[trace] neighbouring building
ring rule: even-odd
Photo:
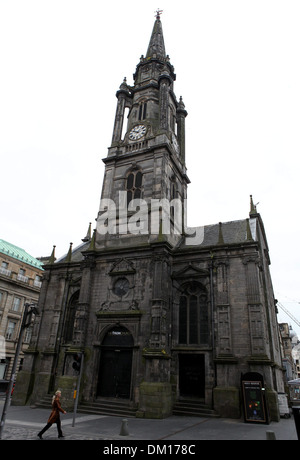
[[[288,323],[279,323],[279,327],[282,340],[282,358],[283,366],[285,370],[285,383],[293,379],[297,378],[297,370],[295,361],[293,357],[293,343],[292,341],[296,334],[291,328]]]
[[[110,408],[119,401],[131,408],[138,417],[162,418],[170,415],[187,403],[225,417],[241,417],[241,374],[256,372],[263,377],[271,419],[279,420],[277,392],[284,391],[279,333],[274,296],[269,268],[270,262],[268,244],[262,219],[251,199],[249,215],[239,220],[190,229],[185,228],[187,190],[189,182],[186,165],[190,152],[185,153],[185,121],[187,114],[183,100],[175,95],[175,71],[165,50],[161,20],[158,12],[146,54],[142,55],[137,65],[132,87],[124,80],[116,94],[117,104],[111,142],[106,159],[104,178],[96,229],[89,229],[81,245],[73,249],[71,244],[67,255],[54,261],[54,252],[45,268],[39,304],[40,312],[14,396],[13,403],[37,402],[57,388],[63,389],[64,405],[73,406],[73,390],[78,375],[74,359],[84,353],[79,406],[106,404]]]
[[[300,342],[297,340],[293,347],[292,354],[295,363],[296,369],[296,374],[295,378],[300,378]]]
[[[5,389],[5,383],[11,376],[11,371],[15,354],[16,344],[18,340],[24,309],[24,303],[37,304],[41,287],[43,272],[42,263],[38,260],[30,255],[24,250],[4,240],[0,240],[0,381],[2,389]],[[28,347],[31,338],[33,326],[29,326],[25,331],[22,349],[19,357],[18,370],[22,368],[24,357],[24,353]]]

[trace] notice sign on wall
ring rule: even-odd
[[[242,387],[244,406],[245,422],[263,423],[267,423],[267,417],[265,401],[264,394],[262,389],[262,385],[261,381],[242,380]]]

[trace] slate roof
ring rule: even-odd
[[[185,240],[180,247],[181,249],[192,246],[203,247],[217,246],[219,244],[240,244],[249,241],[249,237],[256,241],[256,219],[254,218],[226,222],[209,225],[201,227],[197,227],[199,244],[195,244],[191,237],[185,239]],[[249,227],[247,231],[248,219],[251,234],[249,234]]]
[[[72,254],[71,259],[72,262],[79,262],[83,260],[82,250],[83,251],[84,251],[88,249],[90,245],[90,241],[83,243],[78,246],[72,250]],[[68,254],[66,254],[64,255],[55,261],[55,263],[62,263],[67,261]]]
[[[0,239],[0,253],[7,255],[15,259],[42,270],[43,264],[42,262],[38,260],[34,257],[30,255],[23,249],[4,240]]]
[[[217,246],[221,244],[239,244],[247,242],[247,241],[256,240],[256,218],[249,218],[251,219],[246,219],[221,223],[210,225],[199,227],[198,239],[188,238],[183,239],[177,249],[178,250],[195,247],[195,248],[201,248]],[[83,243],[71,250],[71,261],[74,262],[80,262],[83,258],[82,252],[90,248],[91,240],[88,241]],[[58,259],[55,263],[63,263],[68,261],[68,257],[70,253],[68,253]],[[190,229],[191,232],[194,229]]]

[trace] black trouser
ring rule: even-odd
[[[61,428],[61,422],[59,417],[56,422],[53,422],[57,424],[58,436],[60,437],[64,436],[63,435]],[[53,424],[48,422],[46,426],[38,433],[38,436],[40,436],[49,429],[52,425]]]

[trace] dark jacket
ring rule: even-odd
[[[52,404],[52,410],[50,416],[48,420],[48,423],[55,423],[60,417],[59,411],[60,412],[64,413],[65,412],[61,407],[61,405],[58,397],[55,397],[55,398]]]

